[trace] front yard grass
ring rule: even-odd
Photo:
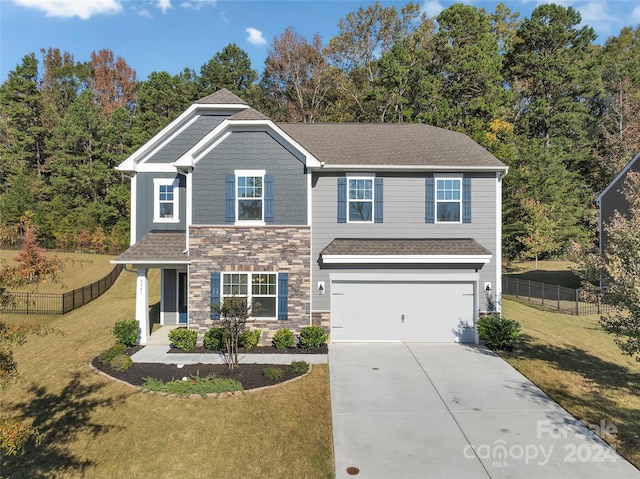
[[[309,375],[297,381],[267,390],[226,399],[186,399],[155,396],[110,380],[89,370],[89,360],[114,343],[110,331],[115,321],[133,318],[135,303],[135,274],[124,272],[108,292],[88,305],[64,316],[35,318],[23,316],[7,318],[12,321],[37,320],[59,330],[62,334],[30,338],[24,346],[16,349],[16,357],[23,380],[2,393],[2,411],[33,421],[45,437],[39,447],[30,446],[18,457],[2,458],[1,477],[58,478],[208,478],[215,477],[248,478],[280,477],[295,478],[333,478],[333,462],[328,372],[326,365],[315,366]],[[159,277],[153,270],[150,279],[151,304],[158,300]]]
[[[503,274],[512,277],[522,280],[543,283],[550,285],[558,285],[568,288],[577,289],[581,287],[581,280],[572,270],[576,265],[569,261],[547,260],[538,261],[537,269],[534,261],[516,261],[507,263],[503,265]]]
[[[42,293],[61,293],[83,287],[91,284],[107,275],[115,266],[108,262],[115,257],[113,256],[97,254],[75,253],[62,253],[52,253],[60,257],[65,263],[64,269],[58,274],[60,282],[56,283],[43,282],[36,285],[32,285],[19,289],[10,289],[18,291],[32,291],[35,287],[35,291]],[[0,261],[5,261],[8,265],[16,264],[14,258],[18,256],[19,251],[15,250],[0,250]]]
[[[592,426],[614,425],[618,434],[602,437],[621,454],[640,469],[640,363],[627,356],[623,356],[613,341],[613,337],[602,330],[598,323],[598,316],[576,316],[538,310],[513,300],[503,300],[503,317],[517,321],[522,325],[523,343],[511,352],[500,352],[501,356],[579,420]]]

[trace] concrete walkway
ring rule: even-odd
[[[533,479],[566,479],[640,478],[640,472],[590,431],[596,426],[585,427],[512,367],[486,348],[460,344],[338,343],[329,346],[330,380],[336,475],[337,479],[349,478],[462,479],[488,478]],[[616,427],[616,417],[603,417],[597,426]]]
[[[170,346],[166,345],[148,345],[131,356],[132,362],[145,363],[186,364],[226,364],[226,360],[224,354],[204,353],[206,354],[187,353],[183,354],[179,353],[168,353]],[[311,364],[327,363],[327,354],[242,354],[237,357],[240,364],[276,364],[289,365],[293,361],[305,361]]]

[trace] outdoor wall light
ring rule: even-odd
[[[323,295],[325,291],[325,285],[324,281],[319,281],[318,284],[318,293],[321,295]]]
[[[492,283],[488,282],[484,284],[484,290],[487,295],[491,294],[492,288],[491,289],[491,284]]]

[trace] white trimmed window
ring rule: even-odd
[[[459,175],[440,175],[435,177],[435,195],[436,217],[436,223],[461,223],[462,199],[462,177]]]
[[[235,170],[236,182],[236,222],[258,224],[264,224],[264,182],[265,170]]]
[[[247,303],[252,306],[251,313],[253,318],[270,319],[276,319],[278,298],[277,293],[277,273],[222,273],[222,302],[227,297],[235,296],[247,298]]]
[[[179,222],[179,179],[162,179],[156,178],[154,181],[154,222],[159,223],[175,223]]]
[[[349,176],[347,179],[347,202],[348,222],[373,222],[374,198],[374,177],[355,177]]]

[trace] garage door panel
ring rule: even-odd
[[[412,281],[333,281],[331,290],[332,340],[431,342],[474,342],[473,323],[475,300],[473,283]]]

